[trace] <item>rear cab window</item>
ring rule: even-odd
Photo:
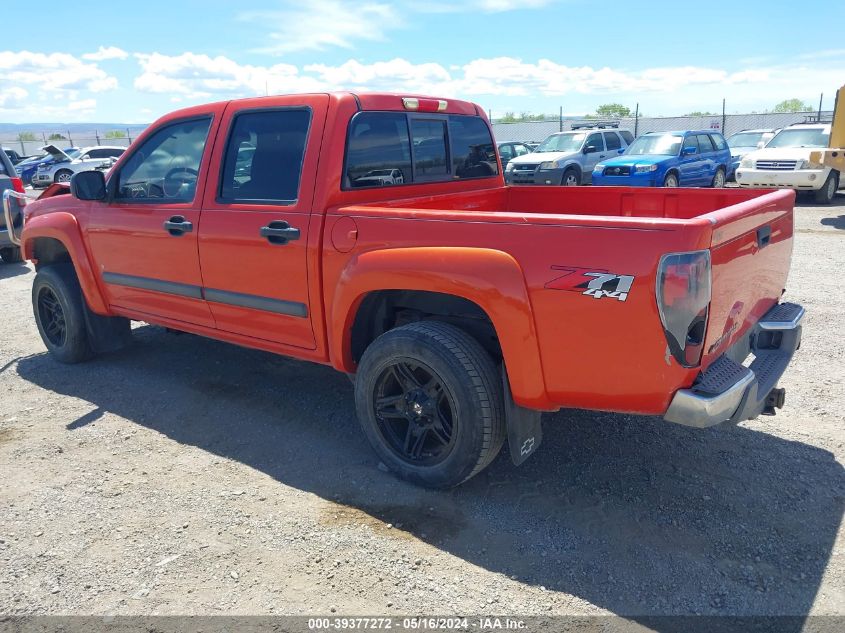
[[[343,184],[343,189],[402,185],[417,182],[434,182],[495,176],[498,172],[495,146],[488,126],[482,118],[469,115],[428,115],[393,112],[368,111],[356,114],[349,126]],[[388,178],[382,176],[387,170],[397,175]]]

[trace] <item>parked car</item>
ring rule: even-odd
[[[394,169],[386,169],[372,170],[355,179],[356,186],[389,185],[404,184],[404,177],[400,169],[392,168]]]
[[[624,155],[596,164],[593,173],[593,184],[598,185],[686,187],[713,187],[720,188],[724,186],[730,161],[730,150],[723,136],[719,133],[709,130],[658,132],[644,134],[636,139],[625,151]]]
[[[32,185],[32,180],[39,166],[51,164],[57,159],[51,153],[42,153],[41,155],[35,156],[18,163],[15,168],[24,185]],[[79,148],[72,147],[61,150],[67,155],[72,158],[78,157],[79,153]]]
[[[727,176],[729,181],[735,179],[735,172],[742,158],[747,154],[763,147],[775,136],[779,129],[753,129],[749,130],[744,130],[733,135],[726,140],[731,150],[731,162]]]
[[[520,142],[503,142],[498,144],[499,155],[504,169],[510,160],[516,157],[531,153],[534,149],[527,144]]]
[[[363,431],[381,461],[401,477],[433,488],[454,487],[490,465],[506,440],[517,465],[536,451],[541,441],[540,411],[574,408],[658,415],[670,422],[700,427],[772,413],[783,404],[783,391],[775,387],[800,341],[803,307],[779,302],[788,277],[793,235],[793,196],[787,192],[658,190],[646,196],[626,196],[608,188],[504,187],[490,127],[481,108],[464,101],[390,95],[338,93],[263,97],[196,106],[169,114],[151,125],[116,164],[108,178],[96,169],[75,174],[69,186],[54,184],[29,206],[21,238],[25,256],[37,263],[32,292],[35,321],[45,346],[56,360],[72,364],[123,346],[131,335],[130,318],[327,365],[354,376],[355,403]],[[401,169],[403,184],[356,186],[360,176],[379,169]],[[246,138],[255,148],[246,179],[236,176],[237,149]],[[427,145],[423,154],[412,151],[418,139]]]
[[[823,204],[831,204],[840,185],[840,173],[829,167],[812,163],[809,158],[812,149],[827,148],[830,138],[831,124],[794,124],[783,129],[763,148],[745,155],[736,172],[736,181],[742,187],[765,187],[792,188],[799,192],[812,193],[816,202]]]
[[[81,148],[77,156],[73,157],[54,145],[49,145],[44,148],[54,158],[53,162],[39,165],[32,179],[32,187],[45,187],[56,182],[69,182],[74,173],[91,170],[102,164],[109,162],[111,158],[120,157],[127,148],[118,146],[98,146]]]
[[[622,152],[633,140],[633,136],[628,130],[572,131],[555,133],[546,138],[532,153],[514,158],[506,165],[505,180],[508,184],[525,184],[573,186],[590,183],[595,163]]]
[[[2,148],[3,153],[8,157],[13,166],[23,161],[30,157],[26,156],[19,153],[16,150],[8,148]]]
[[[17,175],[11,161],[5,152],[0,152],[0,197],[9,189],[21,193],[25,192],[22,181]],[[14,263],[22,261],[21,251],[18,245],[13,242],[6,225],[5,214],[0,212],[0,257],[3,263]],[[20,231],[22,224],[22,208],[15,198],[11,198],[8,202],[10,206],[10,214],[14,231]]]

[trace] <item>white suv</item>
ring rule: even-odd
[[[118,146],[98,146],[82,148],[77,155],[77,158],[73,158],[54,145],[49,145],[41,148],[53,156],[53,162],[39,166],[32,179],[33,187],[46,187],[56,182],[68,182],[75,173],[92,170],[105,165],[109,165],[124,153],[127,148]]]
[[[811,150],[828,147],[831,125],[827,124],[796,124],[783,129],[769,141],[765,148],[751,152],[743,157],[736,171],[736,182],[743,187],[766,187],[791,188],[800,191],[814,192],[815,201],[819,203],[830,204],[833,200],[840,183],[840,173],[828,167],[810,162]]]

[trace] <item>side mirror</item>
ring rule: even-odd
[[[761,149],[765,147],[765,141],[759,141],[757,144],[757,149]]]
[[[597,150],[596,146],[592,145],[587,145],[586,147],[585,145],[583,152],[584,154],[593,153],[597,151]]]
[[[70,185],[71,193],[75,198],[85,201],[100,201],[106,199],[106,187],[105,178],[103,172],[98,170],[78,172],[71,179]]]
[[[697,149],[693,146],[687,146],[683,148],[682,153],[683,156],[692,155],[696,153]]]
[[[617,150],[617,152],[620,156],[621,155],[625,152],[625,149],[623,148],[621,148]]]

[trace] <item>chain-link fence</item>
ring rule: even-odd
[[[770,129],[781,128],[791,124],[817,120],[819,116],[818,110],[813,112],[734,114],[697,116],[665,117],[628,117],[618,119],[620,128],[629,130],[636,135],[652,132],[682,130],[712,129],[722,132],[726,138],[742,130],[763,128]],[[514,141],[541,141],[554,132],[571,130],[573,123],[583,123],[585,119],[558,119],[554,120],[508,123],[492,123],[497,142]],[[830,120],[833,111],[821,111],[821,120]]]
[[[46,145],[51,144],[63,149],[71,147],[86,147],[102,145],[127,147],[140,134],[141,130],[133,129],[116,131],[112,130],[105,132],[96,130],[79,133],[74,133],[70,131],[57,132],[53,131],[31,132],[21,135],[0,135],[0,146],[14,150],[25,156],[42,154],[41,148]]]

